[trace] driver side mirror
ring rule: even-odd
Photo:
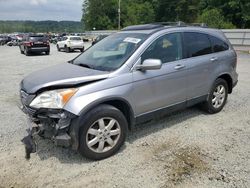
[[[144,60],[142,64],[136,66],[136,69],[139,70],[143,71],[150,70],[156,70],[161,69],[162,63],[160,59],[148,59]]]

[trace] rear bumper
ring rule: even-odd
[[[232,88],[233,88],[237,85],[238,81],[238,77],[239,77],[238,73],[235,71],[234,70],[233,79]]]
[[[238,84],[238,80],[236,80],[233,84],[232,86],[233,88]]]
[[[70,45],[69,48],[74,49],[83,49],[84,47],[84,45]]]
[[[45,52],[50,51],[50,47],[49,46],[47,47],[30,47],[28,48],[28,52]]]

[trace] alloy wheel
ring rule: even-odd
[[[120,137],[121,133],[121,128],[119,123],[113,118],[109,117],[105,117],[99,119],[93,123],[90,127],[87,132],[86,139],[86,141],[88,148],[95,152],[99,153],[103,153],[108,151],[112,149],[117,143]]]
[[[226,90],[224,86],[222,85],[218,85],[215,89],[213,93],[212,102],[213,107],[215,108],[219,108],[223,105],[225,98],[226,94]]]

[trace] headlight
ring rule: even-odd
[[[69,89],[63,89],[48,91],[44,92],[39,95],[31,102],[30,106],[36,108],[48,108],[59,109],[63,108],[63,107],[76,92],[78,90],[75,88],[71,88]]]

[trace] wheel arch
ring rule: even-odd
[[[88,112],[94,108],[100,105],[104,104],[108,104],[115,107],[121,111],[127,120],[129,127],[127,128],[131,129],[133,126],[135,122],[135,118],[133,109],[132,107],[126,99],[118,97],[113,98],[113,97],[111,98],[107,98],[96,101],[93,103],[92,103],[83,109],[80,113],[80,115],[86,114]]]
[[[135,123],[135,119],[134,112],[132,107],[127,100],[119,97],[115,97],[117,98],[108,98],[96,101],[87,106],[80,112],[78,116],[83,116],[91,110],[98,106],[103,104],[107,104],[115,107],[121,111],[124,115],[128,123],[128,129],[130,130],[134,127]],[[71,127],[70,134],[72,138],[72,148],[76,150],[78,149],[79,145],[79,140],[80,136],[79,133],[81,126],[79,121],[77,120],[80,118],[76,118],[76,119],[72,121]]]
[[[229,76],[231,75],[226,73],[221,75],[216,79],[220,78],[223,79],[227,82],[228,86],[228,93],[231,94],[232,93],[233,85],[233,81],[231,76]]]

